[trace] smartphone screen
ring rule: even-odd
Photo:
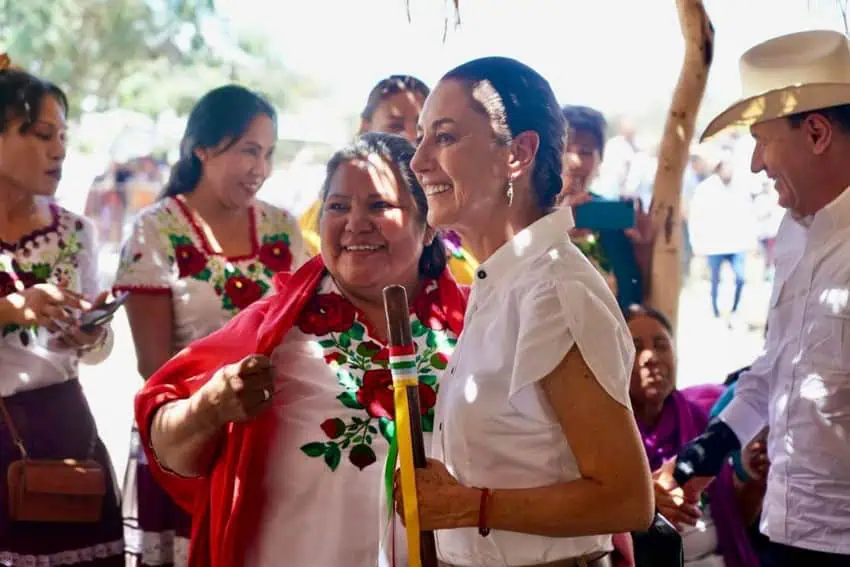
[[[622,230],[634,227],[636,221],[635,214],[635,204],[631,201],[618,201],[597,200],[586,202],[573,208],[576,228],[592,230]]]

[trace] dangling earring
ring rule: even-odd
[[[512,205],[513,196],[514,192],[512,179],[509,179],[507,183],[506,192],[508,202],[508,206]]]

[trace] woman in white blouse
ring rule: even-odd
[[[140,213],[123,248],[114,290],[130,293],[127,309],[141,375],[147,379],[174,354],[191,342],[222,328],[234,315],[271,291],[273,275],[297,268],[306,259],[302,239],[295,219],[288,212],[254,198],[271,172],[277,130],[275,109],[261,96],[240,86],[230,85],[214,89],[202,96],[190,113],[178,158],[160,200]],[[186,566],[192,519],[155,483],[135,432],[124,487],[125,536],[128,555],[136,566]]]
[[[565,124],[550,86],[537,72],[514,60],[494,57],[471,61],[446,74],[426,101],[420,121],[420,142],[411,166],[428,194],[430,224],[458,231],[481,263],[472,288],[463,333],[441,383],[430,466],[417,475],[421,528],[436,531],[439,560],[450,566],[610,565],[611,534],[646,529],[653,516],[652,486],[647,461],[629,403],[628,384],[635,350],[627,327],[607,284],[566,236],[573,223],[569,208],[551,212],[560,189]]]
[[[112,342],[108,325],[86,334],[79,329],[79,316],[106,297],[98,291],[95,229],[89,221],[55,204],[54,199],[66,153],[66,97],[60,89],[21,70],[5,68],[0,60],[0,259],[0,565],[84,565],[96,567],[124,566],[121,515],[110,462],[78,379],[78,363],[97,364],[109,355]],[[9,465],[26,457],[34,460],[96,460],[100,466],[106,483],[99,521],[76,522],[80,517],[64,517],[67,521],[17,521],[9,509]]]

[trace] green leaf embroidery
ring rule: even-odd
[[[311,457],[318,457],[324,455],[326,451],[326,446],[324,443],[314,442],[302,446],[300,449],[307,455]]]
[[[183,235],[179,235],[169,234],[168,237],[173,247],[184,245],[194,246],[191,238]]]
[[[432,407],[426,414],[422,416],[422,426],[423,432],[433,432],[434,424],[434,413]]]
[[[427,346],[433,349],[438,347],[437,340],[437,334],[432,330],[427,331],[427,337],[426,342]]]
[[[347,332],[348,335],[355,340],[359,341],[363,339],[365,331],[365,327],[356,321],[351,328]]]
[[[395,433],[395,423],[387,418],[381,418],[379,421],[379,426],[381,435],[390,443]]]
[[[372,425],[369,425],[367,429],[370,433],[375,434],[377,434],[379,430]]]
[[[198,273],[191,276],[195,279],[208,282],[212,278],[212,273],[209,268],[205,268],[205,269]]]
[[[345,438],[347,439],[344,439],[341,445],[341,448],[344,449],[348,448],[351,442],[351,439],[349,438]]]
[[[356,350],[358,354],[366,358],[371,359],[375,355],[380,352],[380,348],[374,343],[368,342],[363,343],[359,344]]]
[[[31,270],[34,276],[39,280],[45,281],[51,276],[52,269],[50,264],[43,263],[33,264]]]
[[[341,453],[340,449],[338,445],[334,443],[328,443],[325,451],[324,458],[325,462],[332,471],[334,472],[339,465],[341,460]]]
[[[319,345],[324,348],[328,348],[332,347],[336,345],[335,341],[331,339],[325,339],[319,341]]]
[[[428,330],[420,321],[414,320],[411,325],[411,329],[413,337],[418,338],[424,335]]]
[[[351,338],[347,332],[344,332],[339,335],[338,339],[338,343],[341,347],[346,349],[351,346]]]
[[[347,391],[337,396],[337,399],[346,407],[353,409],[363,409],[363,406],[357,401],[356,396],[353,392]]]
[[[437,376],[432,374],[423,374],[419,376],[419,380],[420,384],[422,384],[430,386],[434,386],[437,382]]]
[[[6,326],[3,328],[3,337],[7,337],[5,336],[12,334],[17,331],[21,328],[19,325],[15,324],[11,324]]]

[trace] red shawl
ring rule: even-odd
[[[269,355],[295,323],[302,310],[315,292],[325,272],[321,256],[316,256],[293,274],[280,273],[275,278],[276,293],[256,302],[232,319],[226,326],[207,337],[193,343],[169,361],[150,378],[135,399],[135,413],[143,446],[153,475],[177,503],[192,514],[193,522],[189,559],[189,567],[234,567],[241,565],[257,534],[265,497],[262,486],[276,422],[273,411],[267,411],[249,423],[228,425],[212,469],[207,477],[183,478],[165,470],[159,465],[151,449],[151,419],[163,404],[189,397],[208,381],[217,369],[256,353]],[[466,301],[465,294],[445,270],[439,281],[440,300],[450,328],[457,335],[461,331]]]

